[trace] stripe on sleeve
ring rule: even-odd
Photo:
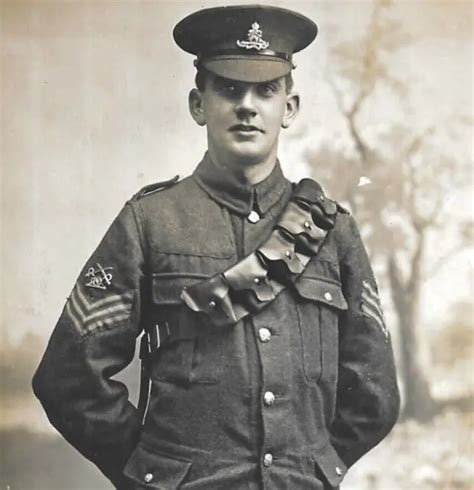
[[[73,290],[69,299],[66,305],[66,311],[74,325],[81,335],[91,332],[102,327],[109,327],[116,323],[124,321],[129,317],[134,293],[130,291],[120,295],[115,294],[94,302],[89,301],[83,292],[80,284],[78,282]]]
[[[363,281],[362,285],[361,300],[361,310],[364,315],[374,320],[381,329],[384,334],[387,339],[388,337],[388,330],[385,323],[383,312],[380,301],[379,297],[376,291],[367,281]]]
[[[374,288],[368,282],[364,280],[363,282],[363,286],[364,288],[367,292],[370,295],[374,298],[378,300],[379,298],[378,294]]]
[[[376,300],[371,297],[364,291],[363,290],[361,295],[363,302],[368,303],[366,304],[370,307],[382,318],[384,317],[379,301]]]

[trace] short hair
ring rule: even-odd
[[[195,78],[195,84],[197,89],[201,92],[205,91],[205,87],[207,76],[211,73],[205,68],[201,66],[197,68],[197,72]],[[291,71],[285,77],[285,89],[287,94],[290,93],[293,88],[294,83]]]

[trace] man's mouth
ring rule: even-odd
[[[263,132],[264,131],[257,127],[252,125],[238,124],[230,127],[230,131],[237,132],[249,132],[247,133],[256,132]]]

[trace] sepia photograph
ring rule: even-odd
[[[474,4],[468,0],[251,0],[0,0],[0,156],[1,194],[0,490],[472,490],[474,486],[474,208],[473,191],[474,173]]]

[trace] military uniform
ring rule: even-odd
[[[386,435],[397,419],[399,400],[390,338],[384,322],[373,274],[353,217],[325,196],[318,184],[307,179],[295,187],[283,175],[278,162],[267,178],[254,187],[217,165],[206,155],[192,175],[177,183],[144,190],[128,201],[83,269],[63,311],[32,384],[54,426],[86,457],[95,463],[117,488],[126,489],[322,489],[337,488],[351,465]],[[136,338],[144,330],[155,340],[147,358],[151,389],[145,417],[129,402],[126,386],[111,378],[132,362]]]

